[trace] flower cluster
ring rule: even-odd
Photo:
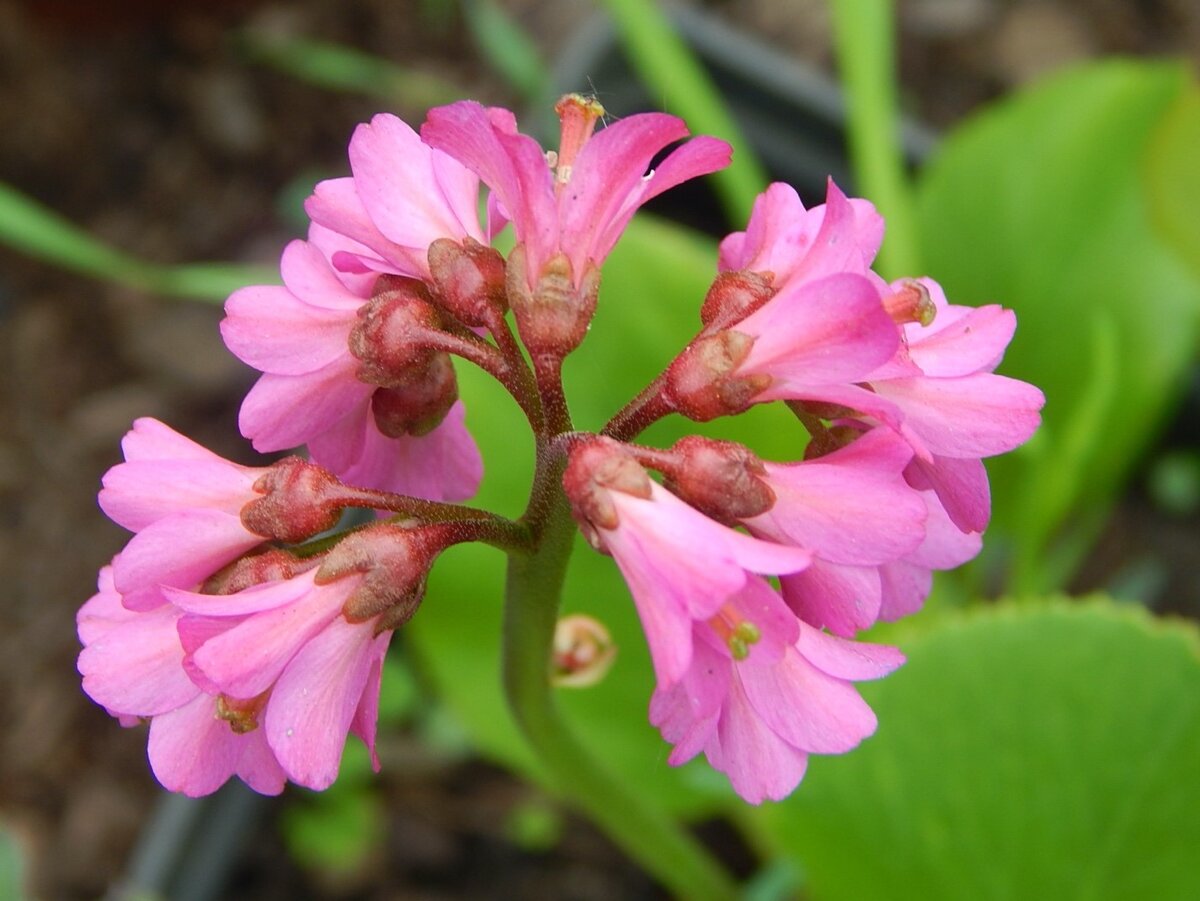
[[[260,469],[231,464],[153,420],[139,420],[124,441],[125,460],[106,474],[100,506],[135,535],[100,576],[98,592],[79,612],[80,668],[87,693],[126,725],[148,719],[150,764],[165,787],[199,796],[237,775],[260,792],[277,793],[288,780],[318,789],[333,782],[347,734],[357,734],[373,752],[381,669],[391,633],[415,613],[434,559],[452,543],[483,540],[513,554],[537,554],[562,491],[588,542],[619,565],[642,621],[657,678],[649,713],[680,763],[702,752],[748,801],[783,798],[801,780],[809,754],[844,753],[875,730],[875,717],[852,683],[885,675],[903,662],[899,651],[855,638],[876,621],[913,613],[929,592],[932,571],[956,566],[977,554],[990,511],[983,458],[1015,448],[1036,429],[1043,399],[1037,388],[993,373],[1016,327],[1009,310],[953,306],[929,278],[885,281],[871,270],[884,224],[869,202],[847,198],[830,182],[826,203],[807,210],[789,186],[773,184],[758,199],[746,229],[723,240],[713,283],[699,307],[701,328],[658,378],[596,433],[574,432],[561,380],[562,361],[584,340],[597,304],[603,263],[639,206],[664,190],[727,165],[731,149],[663,114],[637,114],[596,131],[603,109],[572,94],[558,103],[562,140],[553,153],[519,131],[510,112],[463,102],[432,110],[419,133],[392,115],[379,115],[356,131],[350,145],[351,176],[320,182],[308,202],[310,233],[282,253],[282,285],[246,287],[229,298],[221,333],[232,353],[263,373],[242,404],[240,429],[259,451],[308,450]],[[461,505],[478,487],[483,468],[456,389],[455,356],[494,376],[516,400],[535,434],[540,459],[527,512],[517,521]],[[664,450],[634,443],[645,427],[670,414],[705,421],[776,401],[786,403],[808,435],[802,460],[772,463],[739,444],[692,436]],[[591,622],[564,630],[546,659],[561,684],[590,684],[612,662],[607,633]],[[370,523],[336,530],[349,506],[377,511]],[[510,225],[516,246],[505,258],[490,242]]]

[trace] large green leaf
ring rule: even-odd
[[[898,673],[863,690],[879,717],[880,730],[859,749],[844,757],[815,759],[802,786],[787,802],[758,810],[757,824],[775,845],[801,860],[814,899],[1093,899],[1187,899],[1200,897],[1200,871],[1194,864],[1200,824],[1200,643],[1194,627],[1157,622],[1139,608],[1093,602],[1076,605],[1002,607],[949,618],[902,644],[910,660]]]
[[[952,134],[918,186],[920,227],[926,268],[958,303],[999,302],[1016,309],[1020,325],[1001,371],[1040,385],[1048,397],[1042,434],[1026,451],[993,461],[997,531],[1016,539],[1023,586],[1054,581],[1044,553],[1049,539],[1071,514],[1093,526],[1099,522],[1133,463],[1162,424],[1196,348],[1200,284],[1179,255],[1180,244],[1197,233],[1182,224],[1180,211],[1200,208],[1200,182],[1195,178],[1194,149],[1183,139],[1197,131],[1196,88],[1182,64],[1111,61],[1075,69],[990,108]],[[1191,177],[1170,181],[1178,193],[1163,201],[1170,172],[1185,169]],[[1170,246],[1160,237],[1165,227],[1178,237]],[[1073,551],[1086,546],[1076,534]]]

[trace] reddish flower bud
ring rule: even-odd
[[[930,326],[936,317],[937,309],[927,288],[917,280],[909,278],[902,280],[895,285],[896,290],[883,298],[884,308],[896,324],[918,323],[923,326]]]
[[[616,440],[597,436],[572,448],[563,478],[564,489],[572,504],[572,512],[583,533],[594,546],[599,547],[599,539],[595,528],[614,529],[618,526],[617,509],[610,496],[611,491],[618,491],[642,498],[650,498],[652,480],[639,463]]]
[[[358,320],[349,335],[349,350],[361,362],[356,375],[360,381],[384,387],[397,387],[410,379],[412,370],[425,370],[436,352],[430,348],[427,338],[430,331],[440,331],[443,325],[441,317],[426,286],[421,281],[393,276],[382,276],[378,281],[374,297],[358,311]]]
[[[431,358],[426,368],[420,371],[410,370],[407,380],[394,387],[377,389],[372,396],[371,407],[375,422],[381,433],[388,437],[397,438],[407,435],[418,436],[427,434],[440,425],[458,398],[457,382],[452,362],[448,354],[438,353]]]
[[[486,325],[494,315],[501,314],[506,309],[505,276],[505,260],[499,252],[468,237],[462,243],[446,238],[439,238],[429,245],[428,262],[440,305],[468,326],[477,327]]]
[[[677,442],[669,454],[677,461],[666,473],[666,486],[694,507],[720,521],[731,522],[759,515],[771,509],[775,502],[775,494],[763,478],[766,472],[761,460],[743,445],[728,441],[720,441],[697,436],[688,436]]]
[[[330,471],[294,456],[279,461],[270,467],[254,484],[253,489],[264,496],[244,504],[240,512],[241,524],[251,532],[288,543],[303,541],[336,525],[341,511],[340,503],[329,498],[329,489],[340,484]]]
[[[600,268],[588,263],[576,287],[571,261],[563,252],[556,253],[542,267],[532,292],[526,282],[526,263],[524,246],[519,244],[509,256],[507,272],[507,292],[521,338],[532,357],[547,356],[561,359],[577,347],[585,337],[595,310],[600,281]]]
[[[272,548],[260,553],[240,558],[217,572],[202,584],[201,594],[229,595],[266,582],[290,579],[306,568],[312,565],[310,561],[302,560],[282,549]]]
[[[326,584],[352,574],[363,574],[363,578],[344,603],[343,614],[350,623],[362,623],[379,616],[375,634],[400,627],[414,615],[424,594],[426,577],[435,557],[449,544],[446,529],[441,527],[406,527],[393,524],[377,524],[347,535],[327,554],[316,575],[316,584]]]
[[[766,303],[776,293],[773,287],[774,276],[770,273],[739,270],[719,273],[709,288],[700,311],[701,322],[707,327],[720,329],[732,326]]]
[[[770,376],[763,374],[740,376],[735,371],[740,363],[745,360],[754,344],[753,338],[740,332],[729,330],[697,340],[687,347],[671,364],[667,372],[665,392],[674,409],[695,421],[707,421],[720,416],[740,413],[752,404],[754,398],[771,383]]]

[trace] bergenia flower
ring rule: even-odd
[[[682,120],[666,114],[646,113],[626,117],[593,134],[594,125],[603,112],[598,103],[570,94],[556,107],[563,125],[559,151],[548,156],[534,139],[520,133],[511,112],[465,101],[431,110],[421,132],[425,142],[455,158],[478,176],[491,190],[502,212],[512,221],[517,240],[524,245],[528,287],[534,288],[546,264],[558,253],[566,254],[576,287],[588,267],[601,265],[639,207],[655,196],[687,180],[727,167],[732,149],[725,142],[706,136],[696,137],[672,151],[650,172],[650,163],[660,151],[690,134]]]
[[[235,464],[216,455],[152,418],[138,419],[122,441],[125,460],[105,473],[98,503],[111,520],[136,533],[112,564],[115,589],[130,610],[149,610],[164,603],[162,587],[191,588],[267,539],[249,530],[240,518],[243,507],[261,496],[252,487],[267,470]]]
[[[479,178],[455,159],[423,142],[414,130],[393,114],[378,114],[367,124],[359,124],[350,142],[349,153],[352,176],[321,181],[304,206],[316,227],[313,241],[328,251],[337,268],[351,272],[383,272],[423,279],[429,278],[428,247],[440,237],[461,242],[467,238],[485,245],[491,237],[479,222]]]
[[[841,640],[793,618],[788,642],[757,641],[740,660],[707,630],[697,624],[690,667],[682,678],[672,683],[660,683],[651,700],[650,719],[674,747],[668,762],[679,766],[703,750],[711,766],[727,775],[736,792],[750,803],[781,799],[792,791],[804,775],[809,754],[838,754],[851,750],[876,730],[877,718],[850,683],[882,677],[903,663],[903,657],[895,648]],[[734,604],[756,607],[759,622],[775,621],[778,635],[787,634],[779,623],[791,614],[764,580],[754,578]]]
[[[643,469],[613,442],[600,439],[573,448],[563,482],[578,521],[595,547],[613,556],[630,589],[645,631],[656,673],[661,684],[676,683],[691,666],[694,624],[711,622],[718,630],[729,624],[728,641],[736,640],[745,619],[729,606],[753,575],[797,572],[809,564],[811,556],[807,550],[766,542],[736,531],[705,516],[650,479]],[[765,624],[748,623],[758,634],[743,628],[742,640],[759,640]]]
[[[477,448],[465,426],[465,409],[457,400],[440,424],[426,434],[389,437],[380,430],[372,405],[380,386],[359,378],[360,360],[351,353],[349,336],[359,321],[359,311],[370,301],[375,279],[355,289],[333,269],[323,253],[312,244],[296,240],[286,247],[280,264],[285,286],[257,286],[240,289],[228,299],[221,331],[226,344],[237,357],[264,373],[243,401],[239,421],[242,433],[261,451],[287,450],[307,443],[312,458],[342,478],[362,486],[408,494],[432,500],[462,500],[474,494],[482,476],[482,462]]]

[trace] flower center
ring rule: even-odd
[[[579,152],[593,134],[595,124],[604,114],[604,108],[597,100],[573,93],[562,97],[555,106],[561,125],[559,150],[550,163],[555,169],[555,180],[556,192],[570,180],[572,169]]]
[[[727,604],[713,617],[708,620],[708,624],[727,646],[733,658],[739,662],[749,657],[750,647],[761,639],[761,630],[752,622],[743,618],[735,608]]]

